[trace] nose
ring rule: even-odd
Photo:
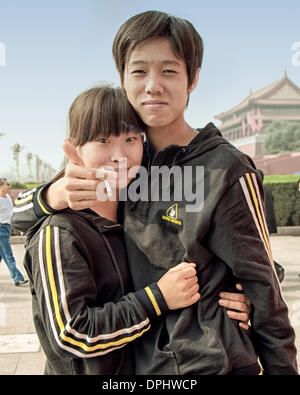
[[[115,144],[112,148],[110,158],[112,162],[116,162],[120,163],[126,156],[123,148],[121,144]]]
[[[145,91],[148,95],[149,94],[155,95],[160,94],[163,92],[163,88],[162,83],[160,76],[156,73],[150,73],[146,81],[145,87]]]

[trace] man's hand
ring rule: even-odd
[[[82,160],[78,154],[73,144],[67,139],[66,139],[63,145],[63,149],[69,160],[68,164],[66,165],[64,177],[54,183],[45,191],[44,198],[48,205],[55,210],[61,210],[68,207],[74,210],[80,210],[93,207],[97,201],[97,197],[96,193],[97,187],[103,180],[108,172],[103,172],[102,177],[97,169],[93,169],[85,168]]]
[[[237,293],[221,292],[220,295],[219,304],[224,307],[228,309],[227,313],[230,319],[234,319],[240,321],[239,326],[246,330],[250,329],[249,328],[248,322],[250,318],[251,308],[251,303],[249,299],[242,293]],[[239,291],[243,291],[241,284],[237,284],[236,287]]]

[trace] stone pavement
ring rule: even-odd
[[[35,329],[33,324],[31,306],[31,296],[29,288],[16,287],[10,277],[6,264],[2,261],[0,265],[0,375],[28,375],[43,374],[44,360],[44,355],[38,342],[35,333]],[[12,247],[17,263],[18,268],[26,279],[26,273],[22,263],[23,262],[24,248],[23,244],[13,244]],[[28,334],[35,335],[30,337],[23,337]],[[14,352],[17,348],[18,352]]]
[[[5,263],[1,261],[0,268],[0,375],[38,375],[43,374],[43,370],[45,358],[37,339],[32,319],[31,304],[31,297],[29,288],[21,288],[15,287],[11,280]],[[286,272],[282,287],[284,297],[289,307],[291,321],[296,331],[296,343],[299,351],[298,356],[298,363],[300,367],[300,279],[298,275],[300,272],[300,236],[276,236],[271,236],[271,242],[274,259],[283,265]],[[25,275],[22,263],[24,252],[23,244],[14,244],[13,249],[17,262],[18,267]]]

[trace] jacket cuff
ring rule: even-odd
[[[154,283],[137,292],[136,291],[135,295],[138,300],[144,308],[150,320],[156,318],[169,311],[168,307],[160,290],[157,284],[158,283]]]
[[[49,182],[38,187],[33,197],[33,205],[36,216],[40,218],[46,215],[50,215],[56,213],[57,211],[53,209],[44,201],[43,196],[44,191],[53,183]]]

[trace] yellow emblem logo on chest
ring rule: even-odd
[[[173,205],[169,207],[166,211],[166,214],[161,218],[163,219],[170,222],[174,223],[178,225],[182,225],[182,221],[178,220],[178,204],[173,204]]]

